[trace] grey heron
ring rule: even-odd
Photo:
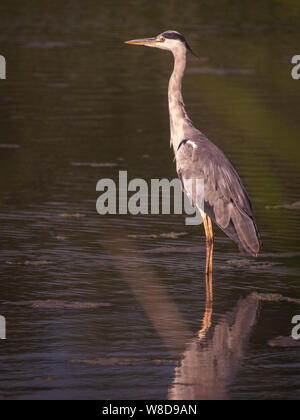
[[[174,57],[174,68],[169,83],[168,94],[170,125],[170,141],[174,151],[178,176],[182,183],[183,188],[194,204],[198,202],[194,187],[185,181],[204,179],[204,208],[199,208],[203,221],[206,238],[206,275],[209,276],[212,272],[213,246],[213,233],[212,222],[218,225],[239,247],[243,251],[253,256],[258,256],[260,245],[259,232],[253,214],[252,206],[246,190],[238,174],[233,165],[223,152],[200,131],[195,128],[185,109],[181,89],[186,63],[187,51],[191,49],[183,36],[178,31],[168,30],[155,37],[126,41],[127,44],[140,45],[171,51]]]

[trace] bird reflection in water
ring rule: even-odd
[[[202,326],[201,330],[198,332],[198,336],[199,340],[200,340],[204,339],[208,330],[210,329],[213,310],[213,291],[212,272],[209,272],[206,276],[206,301],[205,312],[203,317]]]
[[[250,334],[256,322],[260,302],[253,294],[240,300],[234,310],[229,312],[224,315],[221,322],[212,330],[210,331],[212,311],[212,296],[209,296],[210,291],[208,289],[206,308],[203,319],[203,325],[196,338],[189,343],[184,353],[180,364],[175,370],[175,377],[169,391],[169,399],[174,400],[178,399],[183,400],[227,399],[227,384],[233,378],[237,371],[241,360],[245,351]]]
[[[240,300],[234,310],[224,315],[221,322],[212,328],[213,304],[212,272],[206,275],[206,303],[201,327],[197,335],[194,339],[188,339],[192,334],[185,323],[180,312],[163,285],[153,271],[147,260],[132,240],[128,239],[128,233],[124,230],[121,235],[123,241],[118,248],[116,240],[111,242],[111,246],[107,246],[107,252],[111,255],[112,260],[142,306],[155,329],[159,334],[167,349],[174,351],[174,345],[183,345],[189,340],[187,348],[183,354],[180,366],[175,368],[175,377],[169,391],[169,399],[227,399],[226,386],[236,373],[246,348],[248,339],[255,324],[260,303],[260,295],[254,293],[245,298]],[[115,237],[110,228],[109,237]],[[120,227],[117,234],[116,239],[120,236]],[[134,254],[134,261],[131,260]]]

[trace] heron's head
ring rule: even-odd
[[[186,51],[188,50],[192,52],[191,48],[186,41],[183,35],[176,31],[172,30],[168,30],[160,34],[155,37],[141,39],[137,39],[124,42],[130,44],[147,46],[171,51],[174,53],[181,51]]]

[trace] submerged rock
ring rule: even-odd
[[[35,265],[33,266],[45,265],[50,264],[50,262],[45,260],[27,260],[22,262],[18,261],[6,261],[6,264],[11,265]]]
[[[77,302],[79,301],[72,302],[61,300],[55,300],[47,299],[49,300],[23,301],[15,301],[17,302],[7,301],[3,302],[3,304],[12,305],[16,305],[29,306],[33,308],[52,309],[86,309],[102,307],[108,307],[112,305],[111,303],[91,302]]]
[[[285,209],[300,210],[300,200],[291,204],[287,204],[275,205],[272,206],[268,205],[264,207],[267,209],[281,209],[281,208]]]
[[[286,336],[279,336],[267,342],[270,347],[284,347],[282,348],[289,347],[300,347],[300,340],[296,340],[294,339],[290,336],[284,337]]]
[[[146,238],[152,239],[165,238],[172,239],[176,239],[180,237],[188,235],[188,233],[186,232],[168,232],[170,233],[152,234],[142,234],[132,235],[128,235],[129,238],[135,238],[133,239],[142,238],[148,239]]]
[[[172,365],[176,363],[176,360],[164,359],[166,360],[161,359],[155,360],[157,359],[134,358],[116,357],[112,357],[111,358],[107,358],[85,359],[74,359],[70,360],[70,363],[78,363],[91,365],[110,366],[129,366],[139,364],[146,364],[167,365]]]
[[[255,298],[262,301],[275,302],[282,302],[282,301],[300,304],[300,299],[287,297],[280,295],[281,294],[269,293],[265,294],[261,293],[253,292],[251,296],[254,298]]]
[[[114,167],[118,166],[118,163],[110,162],[99,163],[91,162],[71,162],[71,165],[74,166],[78,166],[91,167],[95,168],[104,167]]]
[[[74,218],[78,218],[85,217],[85,215],[80,213],[62,213],[61,212],[60,217],[62,217],[69,218],[67,217]]]

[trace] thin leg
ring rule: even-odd
[[[203,222],[206,238],[206,272],[207,274],[208,262],[208,241],[207,241],[209,233],[207,218],[206,214],[203,212],[202,211],[202,216]]]
[[[209,235],[208,244],[209,250],[209,254],[208,269],[207,273],[212,273],[213,261],[213,249],[214,245],[213,236],[213,230],[211,218],[207,216],[208,225]]]
[[[213,310],[213,282],[212,275],[213,253],[213,232],[212,223],[210,217],[203,212],[202,211],[202,215],[205,232],[206,238],[206,305],[202,323],[202,327],[198,334],[198,338],[201,340],[205,338],[206,334],[209,329],[211,325],[211,321]]]
[[[212,273],[213,257],[213,232],[212,223],[210,217],[203,213],[202,215],[205,232],[206,238],[206,276],[210,273]]]

